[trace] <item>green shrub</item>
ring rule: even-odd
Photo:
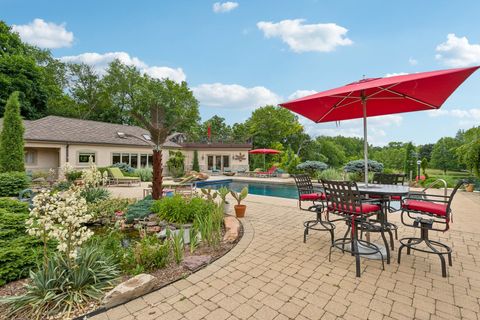
[[[365,164],[364,160],[355,160],[347,163],[344,169],[345,172],[354,173],[363,173],[365,170]],[[383,164],[373,160],[368,160],[368,168],[369,172],[382,172],[384,168]]]
[[[112,165],[112,167],[116,167],[120,169],[123,173],[132,173],[136,170],[128,164],[124,163],[116,163]]]
[[[135,199],[115,198],[103,200],[88,204],[88,212],[93,215],[94,219],[98,220],[99,219],[105,219],[109,220],[114,217],[115,213],[119,211],[125,212],[128,206],[134,203]]]
[[[194,229],[199,230],[201,237],[202,241],[206,241],[208,245],[216,247],[215,246],[219,245],[221,240],[222,234],[223,212],[223,207],[214,204],[214,209],[206,214],[196,215],[194,223]]]
[[[343,173],[333,168],[329,168],[318,173],[317,177],[319,178],[317,179],[334,180],[342,180],[343,178]]]
[[[154,235],[146,236],[134,246],[133,251],[133,256],[134,254],[136,264],[140,266],[146,271],[151,271],[156,269],[165,267],[169,260],[170,256],[170,250],[168,240],[162,244],[160,240]]]
[[[70,309],[83,308],[93,300],[101,300],[105,291],[113,287],[120,273],[112,258],[94,246],[87,246],[79,250],[79,254],[75,261],[77,266],[73,268],[69,265],[69,261],[61,255],[57,254],[49,259],[47,267],[40,267],[38,271],[30,272],[30,282],[26,287],[26,293],[22,295],[4,298],[0,299],[0,303],[7,305],[7,317],[32,318],[48,317],[62,313],[66,313],[65,317],[69,317]]]
[[[175,178],[183,176],[184,172],[184,165],[185,155],[180,151],[174,151],[170,150],[169,153],[169,157],[166,163],[169,173]]]
[[[0,209],[0,240],[6,240],[18,237],[21,233],[25,234],[25,222],[28,218],[28,214],[24,213],[18,213],[10,212],[5,209]]]
[[[194,150],[193,158],[192,169],[194,171],[199,172],[200,170],[198,155],[198,151],[196,150]]]
[[[24,278],[28,276],[30,270],[35,269],[38,262],[40,262],[43,256],[43,244],[41,240],[35,237],[30,236],[24,234],[20,235],[16,234],[16,238],[6,240],[0,239],[0,286],[12,281]],[[5,232],[5,234],[12,236],[12,232]]]
[[[0,207],[1,209],[5,209],[10,212],[15,213],[24,213],[28,214],[29,210],[28,209],[28,204],[15,199],[7,198],[0,198]]]
[[[158,215],[160,219],[172,223],[176,223],[180,224],[191,223],[194,221],[196,216],[211,214],[215,207],[215,204],[210,201],[197,197],[192,197],[191,199],[187,199],[179,195],[175,195],[172,197],[165,197],[159,200],[155,201],[152,207],[152,211]]]
[[[81,191],[81,196],[85,199],[88,204],[93,203],[94,203],[108,199],[110,196],[110,191],[102,187],[89,187],[91,188],[86,188]]]
[[[68,172],[65,174],[66,180],[70,182],[75,182],[73,181],[77,180],[81,179],[82,175],[82,171],[74,170]]]
[[[53,187],[53,191],[65,191],[69,189],[72,185],[74,183],[67,180],[63,180],[65,181],[60,181],[56,183]]]
[[[319,161],[304,161],[306,162],[301,163],[296,166],[296,169],[303,171],[312,176],[317,172],[325,170],[329,167],[326,163]]]
[[[13,196],[18,196],[19,192],[28,187],[28,180],[27,175],[23,172],[7,172],[3,173],[0,173],[0,197]]]
[[[132,204],[127,207],[127,211],[125,217],[126,217],[126,221],[130,223],[135,219],[143,219],[147,217],[150,213],[152,213],[151,207],[152,207],[154,201],[150,198],[145,198],[145,199],[136,202],[136,203]]]
[[[147,182],[151,182],[153,177],[153,169],[151,168],[140,168],[135,170],[135,175],[139,177],[141,180],[142,181]]]

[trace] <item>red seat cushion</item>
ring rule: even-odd
[[[325,200],[326,198],[325,194],[323,193],[312,193],[310,194],[304,194],[300,195],[300,200],[308,200],[312,201],[319,200]]]
[[[392,196],[391,195],[390,200],[396,201],[400,201],[401,200],[401,196]],[[369,198],[374,199],[379,199],[383,198],[382,196],[378,195],[369,195]]]
[[[402,204],[402,208],[409,210],[420,211],[425,212],[436,215],[445,217],[447,214],[447,205],[445,204],[441,204],[427,201],[415,200],[407,200]]]
[[[361,210],[359,206],[357,206],[355,207],[355,211],[356,213],[360,213],[360,209],[364,214],[382,210],[381,209],[381,206],[377,204],[366,203],[362,203],[361,206]],[[337,203],[332,203],[332,204],[328,206],[330,210],[336,210],[337,205],[335,204]],[[351,205],[350,207],[346,213],[352,213],[353,209]],[[342,211],[344,211],[343,210],[339,210]],[[345,208],[343,209],[346,210]]]

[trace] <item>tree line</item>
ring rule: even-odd
[[[22,42],[19,36],[4,22],[0,21],[0,117],[3,117],[6,101],[12,93],[18,91],[22,117],[27,120],[36,119],[49,115],[54,115],[123,124],[146,126],[140,115],[149,117],[152,101],[164,107],[163,124],[164,128],[186,133],[192,141],[200,141],[209,139],[213,141],[238,142],[252,141],[254,148],[273,148],[283,151],[282,155],[267,158],[271,163],[283,162],[285,168],[294,167],[301,161],[312,160],[325,162],[331,167],[342,167],[349,161],[363,158],[363,139],[339,136],[333,137],[326,136],[312,137],[306,133],[297,116],[286,109],[270,105],[255,109],[245,122],[228,125],[223,117],[215,116],[202,122],[200,118],[199,104],[186,82],[178,83],[168,79],[156,79],[142,73],[138,68],[124,64],[117,60],[111,62],[102,74],[88,64],[64,63],[54,58],[50,52]],[[404,172],[415,171],[417,160],[424,160],[429,167],[444,170],[470,170],[478,174],[480,159],[479,126],[466,131],[459,131],[455,137],[443,137],[434,144],[414,145],[409,142],[391,142],[382,147],[370,146],[369,158],[383,163],[386,168]],[[252,157],[252,167],[260,167],[260,157]]]

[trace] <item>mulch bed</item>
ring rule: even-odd
[[[174,282],[182,279],[195,272],[188,269],[181,264],[179,266],[173,261],[164,268],[149,273],[157,278],[152,292]],[[188,245],[185,248],[185,252],[184,257],[205,255],[211,256],[210,264],[227,253],[236,245],[243,235],[243,227],[240,222],[240,230],[239,235],[236,241],[232,243],[223,242],[216,248],[209,247],[200,245],[193,254],[190,253]],[[9,296],[20,295],[26,292],[24,288],[24,285],[29,282],[29,279],[22,279],[20,280],[14,281],[0,287],[0,296]],[[102,312],[100,302],[92,302],[82,310],[75,310],[70,316],[73,318],[84,319],[84,315],[91,313],[95,313],[95,310]],[[120,282],[123,282],[134,276],[123,276]],[[48,318],[51,319],[66,319],[59,314],[58,318]],[[226,230],[223,230],[222,237],[224,236]],[[201,266],[200,269],[201,269],[209,264]]]

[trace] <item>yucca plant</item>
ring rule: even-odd
[[[103,292],[113,288],[120,273],[113,259],[102,252],[92,244],[81,249],[76,259],[76,266],[70,269],[68,260],[62,255],[56,254],[49,259],[47,266],[42,266],[36,271],[30,271],[30,283],[25,286],[26,293],[22,295],[4,298],[0,298],[0,304],[7,307],[2,311],[8,319],[22,318],[31,318],[38,319],[61,314],[68,318],[73,309],[82,309],[92,300],[100,300],[103,296]]]

